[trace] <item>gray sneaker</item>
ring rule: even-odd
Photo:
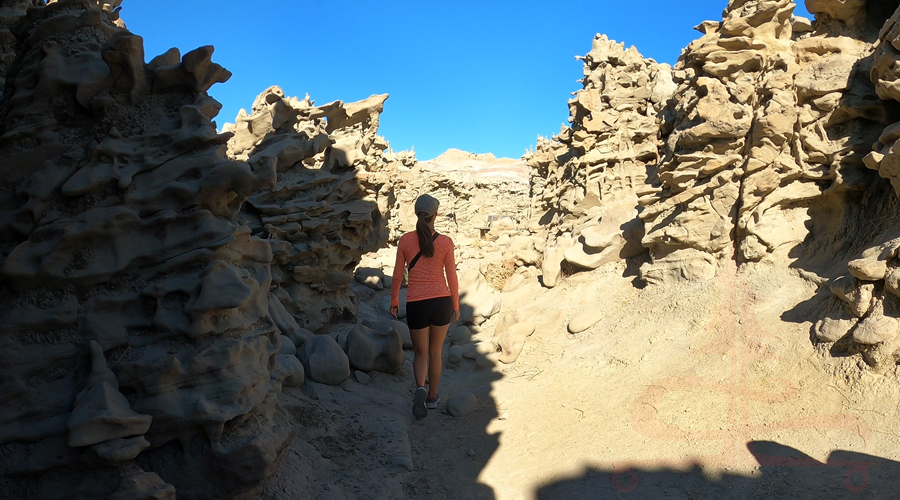
[[[438,408],[438,404],[440,403],[440,396],[436,396],[433,398],[428,397],[426,400],[426,408],[430,410],[433,410]]]
[[[427,414],[426,402],[427,392],[424,387],[418,387],[414,393],[414,397],[412,409],[413,414],[416,419],[421,419],[428,415]]]

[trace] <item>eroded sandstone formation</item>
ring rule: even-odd
[[[900,229],[896,225],[898,210],[897,154],[900,123],[892,123],[883,130],[863,160],[865,165],[889,183],[866,200],[871,207],[855,219],[859,225],[854,231],[844,225],[848,233],[857,235],[828,284],[828,288],[835,297],[815,327],[815,334],[821,342],[835,342],[835,349],[862,353],[868,363],[877,370],[883,371],[900,361],[900,286],[897,257],[900,246]],[[865,76],[870,78],[879,98],[883,99],[891,122],[897,122],[900,118],[896,101],[900,100],[895,83],[898,75],[896,67],[900,57],[900,8],[893,13],[878,33],[874,54],[867,60]],[[832,14],[827,3],[819,7],[834,18],[838,28],[868,26],[871,31],[875,21],[886,15],[888,4],[875,9],[868,6]]]
[[[672,71],[598,35],[585,61],[584,87],[570,103],[571,125],[551,140],[541,140],[530,160],[535,204],[545,212],[540,228],[547,231],[547,246],[543,254],[543,284],[553,287],[561,262],[582,269],[635,256],[645,247],[650,257],[637,259],[642,280],[651,283],[712,279],[726,259],[743,265],[761,262],[796,268],[806,278],[828,287],[834,297],[814,329],[819,340],[837,343],[836,349],[862,353],[870,364],[881,369],[896,362],[900,342],[900,302],[895,268],[900,234],[894,225],[899,206],[889,186],[900,192],[900,132],[896,66],[900,55],[897,1],[810,0],[806,3],[816,22],[793,17],[793,1],[731,0],[721,22],[707,21],[696,27],[703,35],[686,49]],[[641,247],[627,248],[638,239]]]
[[[268,473],[289,433],[273,421],[274,404],[284,371],[277,369],[278,332],[267,311],[272,247],[235,219],[246,197],[275,182],[275,168],[226,159],[226,136],[218,135],[212,120],[221,106],[206,93],[212,84],[227,80],[231,74],[211,60],[211,46],[180,55],[176,48],[145,63],[142,39],[119,26],[114,1],[63,0],[30,8],[11,30],[16,44],[0,109],[0,472],[0,498],[175,498],[216,498],[250,492]],[[4,2],[4,9],[21,8],[21,2]]]
[[[658,161],[662,145],[658,116],[675,90],[671,68],[642,57],[635,47],[627,48],[598,34],[593,41],[592,49],[584,58],[584,86],[569,103],[571,127],[565,128],[551,140],[540,139],[534,154],[527,159],[533,168],[532,195],[539,210],[539,228],[547,231],[547,247],[543,260],[544,285],[553,286],[563,260],[579,269],[594,269],[606,263],[633,257],[646,251],[640,244],[644,226],[637,217],[638,198],[655,195],[659,188],[648,181],[647,169]]]
[[[274,258],[272,265],[273,288],[271,296],[279,301],[303,328],[316,331],[339,319],[356,319],[358,305],[356,298],[348,289],[362,254],[379,249],[388,239],[387,221],[395,202],[393,179],[400,164],[413,160],[402,155],[384,154],[389,145],[377,134],[379,120],[387,95],[376,95],[355,103],[334,102],[318,107],[309,99],[286,98],[279,87],[270,87],[256,98],[249,115],[243,109],[234,124],[224,128],[235,135],[229,142],[228,156],[248,163],[252,168],[273,171],[277,177],[273,186],[250,195],[242,215],[254,234],[266,239],[272,246]]]
[[[641,269],[643,279],[654,282],[676,279],[708,279],[714,276],[722,259],[736,258],[739,262],[788,259],[790,251],[807,239],[817,207],[838,207],[859,201],[859,194],[872,180],[861,161],[887,122],[886,111],[866,76],[873,45],[863,32],[848,33],[829,27],[828,20],[819,21],[813,34],[802,23],[795,34],[791,15],[795,4],[788,0],[775,2],[731,1],[721,22],[701,25],[704,35],[688,47],[675,70],[679,87],[662,126],[668,133],[664,158],[653,176],[662,184],[659,199],[644,201],[641,215],[647,231],[643,244],[649,248],[652,261]],[[828,228],[819,227],[816,236],[822,240]]]
[[[451,149],[431,160],[417,162],[410,170],[402,169],[396,181],[397,208],[390,222],[392,240],[415,227],[416,219],[413,209],[416,198],[423,193],[430,194],[441,201],[436,227],[439,232],[465,238],[479,238],[492,226],[493,220],[508,219],[517,225],[527,226],[532,212],[529,191],[529,170],[524,161],[505,158],[499,159],[490,154],[475,154]]]

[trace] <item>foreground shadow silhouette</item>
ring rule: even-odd
[[[834,450],[824,463],[810,457],[799,450],[771,441],[750,441],[746,445],[759,464],[759,470],[751,476],[726,473],[714,478],[706,475],[697,463],[683,469],[648,467],[630,467],[626,465],[612,469],[590,468],[578,476],[553,483],[538,490],[535,497],[542,500],[571,499],[678,498],[699,499],[725,498],[733,499],[782,498],[788,499],[825,498],[833,499],[884,498],[896,498],[898,477],[900,477],[900,462],[866,454],[843,450]]]

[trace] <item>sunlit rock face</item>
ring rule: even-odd
[[[864,205],[852,218],[848,217],[841,228],[851,239],[826,283],[833,298],[814,328],[815,335],[821,342],[836,342],[832,350],[860,353],[875,370],[882,371],[894,366],[900,359],[900,263],[897,256],[900,249],[900,205],[896,196],[900,193],[900,140],[900,115],[897,66],[900,59],[900,2],[891,1],[876,5],[872,3],[844,16],[829,13],[834,19],[826,18],[830,28],[846,30],[850,27],[867,26],[870,34],[877,33],[874,52],[861,68],[860,78],[869,78],[887,111],[889,126],[883,128],[863,160],[864,164],[882,178],[880,190],[870,189]],[[819,7],[825,11],[827,4]]]
[[[648,181],[647,168],[658,161],[662,145],[658,116],[675,89],[671,67],[642,57],[635,47],[627,48],[599,34],[593,41],[592,49],[584,58],[583,89],[575,93],[569,105],[571,127],[566,128],[550,140],[540,138],[535,152],[527,157],[532,170],[532,194],[537,217],[532,228],[546,236],[547,249],[544,253],[545,274],[550,271],[547,266],[559,266],[563,260],[579,269],[593,269],[605,263],[632,257],[645,251],[640,243],[644,228],[637,216],[638,197],[653,196],[660,189]]]
[[[273,173],[275,184],[249,197],[242,214],[254,234],[266,239],[273,248],[273,294],[295,318],[301,327],[317,331],[336,321],[356,319],[358,300],[348,289],[362,254],[379,249],[388,240],[388,220],[395,202],[394,185],[397,169],[404,163],[414,162],[414,157],[385,153],[389,146],[376,132],[387,95],[376,95],[355,103],[334,102],[318,107],[309,99],[286,98],[279,87],[270,87],[256,98],[249,115],[242,109],[234,124],[224,128],[235,133],[227,151],[230,157],[246,162],[255,169]]]
[[[817,222],[811,214],[822,207],[837,209],[860,200],[860,195],[874,180],[861,161],[888,121],[888,113],[867,76],[874,47],[863,21],[850,25],[834,19],[817,23],[817,32],[794,31],[793,2],[731,1],[721,22],[701,25],[704,35],[688,47],[675,70],[678,89],[663,126],[668,132],[663,160],[653,176],[663,186],[659,201],[645,203],[641,215],[646,227],[645,243],[653,260],[641,268],[641,275],[649,283],[680,279],[708,279],[715,275],[722,260],[735,258],[740,262],[790,259],[790,252],[804,242]],[[820,226],[818,237],[830,230]]]
[[[221,106],[206,94],[211,85],[227,80],[231,74],[210,60],[211,46],[180,55],[175,48],[145,64],[142,39],[119,26],[115,1],[65,0],[29,8],[11,30],[15,45],[5,37],[3,48],[15,47],[0,108],[0,192],[0,498],[175,498],[217,498],[249,492],[267,475],[288,434],[271,421],[280,380],[276,369],[277,333],[267,311],[272,247],[235,220],[245,198],[275,183],[274,171],[225,158],[226,136],[217,134],[212,120]],[[22,12],[23,2],[6,2],[2,12]]]
[[[585,61],[584,87],[570,103],[572,125],[551,140],[542,140],[531,157],[533,203],[541,208],[540,229],[548,232],[543,259],[544,284],[552,287],[561,264],[580,269],[637,256],[642,280],[649,283],[712,279],[727,259],[747,267],[760,263],[796,268],[801,275],[824,286],[828,307],[815,311],[815,336],[839,350],[862,354],[871,365],[882,370],[900,360],[900,231],[895,222],[900,214],[900,113],[897,66],[900,59],[900,1],[808,0],[807,7],[817,18],[813,21],[793,17],[794,3],[789,0],[731,0],[720,21],[707,21],[696,27],[703,35],[687,47],[672,71],[598,37]],[[628,248],[636,239],[648,251],[647,258]]]

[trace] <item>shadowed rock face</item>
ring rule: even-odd
[[[788,258],[788,253],[806,239],[812,222],[810,208],[817,205],[838,207],[857,202],[860,194],[874,180],[861,161],[888,122],[887,111],[866,76],[873,49],[863,22],[851,27],[838,20],[820,21],[816,33],[793,33],[791,19],[794,3],[784,0],[778,2],[734,1],[727,7],[722,24],[706,26],[704,36],[690,45],[676,68],[676,79],[680,84],[665,126],[670,127],[663,159],[655,173],[663,188],[659,201],[645,204],[641,214],[647,233],[643,242],[650,250],[652,261],[640,270],[644,280],[655,282],[677,279],[708,279],[715,275],[721,260],[734,257],[743,262]]]
[[[316,331],[340,319],[355,319],[358,306],[356,298],[348,289],[362,254],[379,249],[387,240],[387,221],[395,200],[393,181],[400,159],[392,155],[383,155],[388,145],[376,132],[387,95],[376,95],[355,103],[335,102],[316,107],[310,99],[286,98],[279,87],[271,87],[257,97],[248,116],[242,109],[234,124],[224,128],[235,133],[229,144],[229,156],[246,162],[254,168],[275,174],[275,184],[250,196],[243,214],[254,234],[264,238],[271,244],[274,252],[272,293],[296,319],[301,327]]]
[[[210,60],[212,47],[204,47],[181,56],[175,48],[145,64],[141,38],[116,25],[115,2],[64,0],[31,8],[13,28],[16,52],[0,107],[0,425],[0,496],[7,498],[95,498],[119,492],[116,498],[135,498],[155,492],[162,498],[174,498],[173,485],[183,498],[211,498],[248,491],[265,477],[288,434],[271,421],[280,380],[276,374],[277,331],[267,312],[272,247],[234,219],[246,197],[274,182],[274,171],[225,158],[226,137],[217,134],[212,120],[221,106],[205,93],[213,83],[226,81],[231,74]],[[90,407],[73,412],[78,394]]]

